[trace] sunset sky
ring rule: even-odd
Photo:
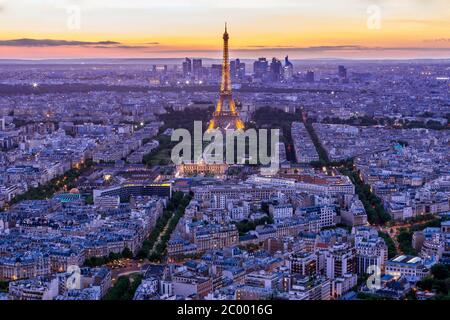
[[[111,57],[138,58],[177,57],[188,56],[218,58],[220,54],[223,25],[226,20],[229,26],[231,53],[233,57],[252,58],[264,55],[281,57],[287,54],[292,58],[450,58],[450,0],[167,0],[161,1],[149,0],[0,0],[0,58],[21,58],[25,59]]]

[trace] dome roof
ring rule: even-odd
[[[69,192],[69,193],[74,194],[76,194],[80,193],[78,189],[76,188],[72,188]]]

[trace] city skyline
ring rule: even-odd
[[[449,0],[303,0],[217,0],[120,1],[116,0],[0,0],[0,302],[25,300],[86,301],[149,301],[146,307],[192,319],[237,316],[270,317],[297,305],[297,301],[343,301],[326,309],[333,310],[349,301],[396,301],[450,300],[450,73]],[[344,312],[365,316],[350,305]],[[420,307],[428,313],[437,308]],[[318,304],[308,304],[317,312]]]
[[[422,1],[416,0],[390,1],[363,1],[347,0],[336,3],[328,0],[310,1],[241,1],[136,1],[126,4],[115,1],[35,1],[21,0],[16,2],[0,1],[0,59],[12,58],[27,59],[68,58],[171,58],[189,56],[208,58],[220,58],[221,44],[217,39],[224,22],[228,21],[233,37],[231,57],[254,58],[264,55],[271,56],[283,56],[287,54],[293,59],[325,58],[374,59],[450,58],[449,10],[445,0]]]

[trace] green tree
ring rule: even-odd
[[[433,279],[430,277],[426,277],[416,283],[416,286],[422,290],[424,290],[431,291],[433,287]]]
[[[131,251],[128,247],[125,247],[122,252],[122,254],[121,254],[123,258],[130,258],[130,260],[133,256],[133,253]]]
[[[450,271],[448,266],[441,264],[436,264],[432,266],[431,271],[432,274],[434,278],[440,280],[444,280],[450,277]]]

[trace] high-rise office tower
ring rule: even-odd
[[[264,59],[263,57],[254,62],[254,74],[255,78],[262,78],[268,71],[268,66],[269,66],[268,62],[265,57]]]
[[[212,80],[217,81],[222,78],[222,65],[220,64],[212,64],[210,70],[210,76]]]
[[[232,79],[237,79],[242,80],[245,76],[245,63],[243,63],[239,60],[241,59],[235,59],[237,60],[230,61],[230,74]]]
[[[314,82],[315,80],[315,75],[313,71],[309,70],[308,72],[307,70],[306,76],[305,78],[306,82]]]
[[[287,55],[285,58],[285,64],[283,70],[283,76],[285,80],[289,80],[292,79],[293,75],[293,65],[289,60]]]
[[[279,81],[281,77],[282,73],[282,62],[274,57],[271,62],[270,66],[271,80],[275,82]]]
[[[192,72],[192,63],[191,59],[187,58],[184,59],[186,60],[182,63],[183,73],[185,76],[188,75]]]
[[[347,78],[347,70],[343,65],[339,65],[338,68],[338,76],[341,78],[345,78],[343,79]]]
[[[245,75],[245,63],[242,62],[238,59],[236,59],[236,75],[240,80],[244,79]]]
[[[193,59],[192,62],[192,71],[195,76],[199,76],[201,74],[202,66],[202,59]]]
[[[236,75],[237,73],[236,60],[231,60],[230,63],[230,75],[232,79],[233,79],[237,77]]]

